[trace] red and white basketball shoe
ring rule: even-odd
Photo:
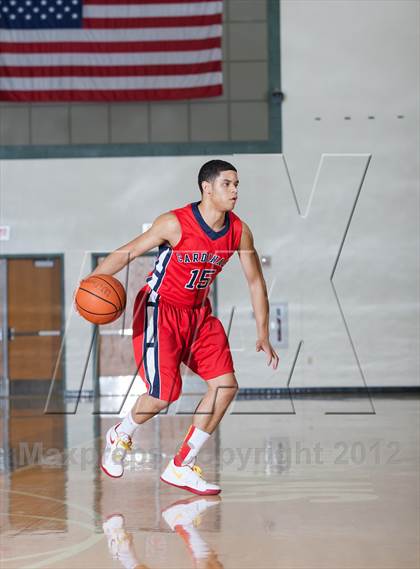
[[[140,566],[134,547],[132,534],[128,533],[125,528],[125,522],[123,514],[114,514],[109,516],[103,524],[103,530],[105,534],[109,551],[113,560],[119,560],[126,569],[132,569]]]
[[[201,516],[209,507],[221,504],[221,498],[218,496],[210,496],[206,497],[193,497],[186,499],[179,500],[166,508],[162,512],[162,516],[171,529],[174,531],[178,525],[185,527],[191,525],[198,527],[201,522]]]
[[[202,476],[202,469],[196,465],[192,466],[188,465],[184,466],[176,466],[173,459],[172,459],[162,474],[160,478],[162,481],[168,484],[191,492],[198,495],[213,495],[221,493],[221,488],[217,485],[208,483]]]
[[[106,445],[102,456],[100,465],[102,470],[109,476],[113,478],[118,478],[122,476],[124,472],[124,466],[123,462],[127,452],[132,449],[132,439],[128,434],[122,433],[119,434],[116,429],[122,423],[118,423],[109,429],[106,434]]]

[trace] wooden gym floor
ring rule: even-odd
[[[200,463],[208,480],[218,481],[223,488],[219,499],[200,498],[160,483],[159,475],[192,420],[187,414],[169,414],[153,419],[136,432],[135,445],[124,476],[117,480],[108,479],[96,466],[102,446],[101,436],[116,417],[94,415],[91,401],[81,402],[75,414],[74,401],[65,405],[66,414],[44,414],[41,402],[16,398],[2,401],[1,512],[1,532],[2,568],[139,568],[312,569],[415,569],[419,567],[419,401],[414,397],[389,397],[332,399],[307,397],[289,401],[238,401],[234,413],[227,416],[202,453]]]

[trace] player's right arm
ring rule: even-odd
[[[95,269],[89,276],[97,274],[103,274],[112,275],[118,272],[134,259],[166,242],[173,246],[178,242],[181,236],[181,226],[175,214],[168,212],[157,217],[149,229],[131,241],[122,246],[111,253],[101,261]]]

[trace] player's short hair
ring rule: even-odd
[[[198,176],[198,183],[201,193],[203,192],[202,185],[201,185],[203,181],[212,182],[219,176],[220,172],[230,170],[237,172],[237,170],[231,163],[221,160],[210,160],[201,166]]]

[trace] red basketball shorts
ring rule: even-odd
[[[165,401],[175,401],[181,393],[182,383],[180,368],[181,361],[203,379],[207,380],[235,371],[227,337],[221,321],[213,315],[209,299],[200,308],[179,307],[165,301],[165,299],[146,285],[139,291],[134,304],[133,317],[133,347],[138,373],[146,385],[148,394]]]

